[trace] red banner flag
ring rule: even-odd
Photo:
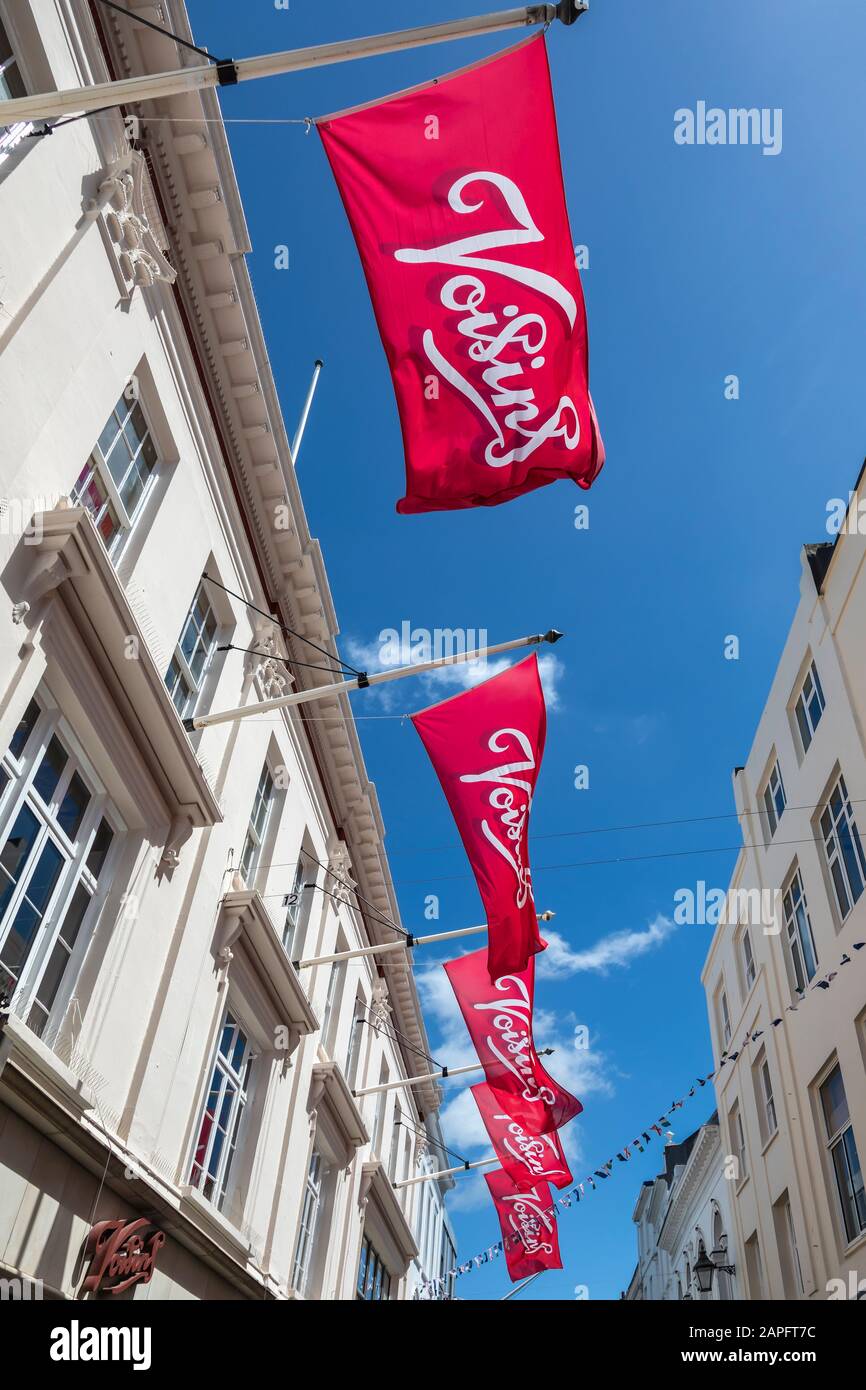
[[[503,1170],[495,1170],[484,1175],[495,1205],[501,1228],[508,1272],[513,1282],[545,1270],[562,1268],[555,1208],[549,1185],[545,1182],[515,1184]]]
[[[491,978],[524,969],[531,956],[546,947],[539,934],[528,856],[528,820],[544,747],[547,717],[535,654],[465,692],[411,716],[440,780],[476,878],[488,921],[488,966]]]
[[[359,250],[397,397],[406,460],[407,494],[397,505],[398,512],[410,513],[498,504],[562,477],[588,488],[603,464],[604,453],[588,388],[588,346],[584,303],[568,221],[548,61],[542,36],[437,81],[317,123]]]
[[[530,1104],[517,1095],[494,1091],[487,1083],[480,1083],[470,1088],[501,1167],[516,1184],[537,1181],[549,1182],[560,1188],[570,1185],[573,1181],[557,1132],[535,1134],[535,1116]]]
[[[532,1031],[534,991],[534,960],[530,960],[525,970],[491,981],[486,970],[486,953],[483,949],[445,963],[445,968],[488,1082],[496,1092],[519,1097],[526,1105],[525,1115],[535,1134],[548,1133],[563,1126],[582,1110],[581,1103],[556,1083],[544,1069],[536,1052]]]

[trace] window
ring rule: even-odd
[[[746,992],[750,989],[756,978],[756,970],[750,938],[748,930],[744,930],[741,940],[741,944]]]
[[[300,1226],[293,1269],[292,1286],[300,1294],[305,1294],[309,1286],[313,1252],[322,1196],[322,1190],[325,1167],[322,1157],[318,1152],[313,1151],[306,1179]]]
[[[0,99],[4,100],[22,97],[27,94],[26,87],[21,74],[20,67],[2,23],[0,23]],[[11,151],[33,128],[32,123],[25,121],[15,123],[9,127],[0,126],[0,164]]]
[[[403,1134],[402,1113],[399,1100],[395,1104],[392,1126],[391,1145],[388,1170],[392,1182],[396,1182],[400,1175],[398,1171]]]
[[[752,1067],[753,1079],[762,1140],[765,1144],[776,1132],[778,1127],[771,1078],[765,1049],[762,1048]]]
[[[722,990],[719,997],[719,1011],[721,1030],[723,1041],[723,1046],[726,1050],[731,1040],[732,1032],[731,1026],[728,1003],[725,990]]]
[[[786,805],[786,798],[780,770],[778,762],[775,762],[764,789],[762,797],[770,839],[774,835]]]
[[[315,862],[305,844],[300,850],[291,891],[283,901],[287,910],[282,941],[291,960],[301,959],[306,930],[309,923],[316,886]]]
[[[67,969],[100,884],[108,881],[102,871],[116,833],[108,818],[107,798],[73,751],[73,743],[56,711],[47,710],[35,699],[29,703],[0,764],[2,807],[0,814],[0,994],[16,1002],[29,1027],[42,1036],[68,973]]]
[[[786,1299],[792,1300],[803,1296],[805,1291],[789,1195],[787,1191],[775,1202],[773,1209],[774,1224],[779,1252],[784,1292]]]
[[[827,1146],[835,1176],[846,1236],[849,1243],[866,1229],[866,1196],[861,1168],[849,1114],[847,1099],[840,1068],[837,1064],[820,1087],[820,1096],[827,1137]]]
[[[322,1017],[320,1037],[325,1050],[330,1057],[333,1052],[339,1017],[343,985],[346,974],[347,961],[331,963],[327,995]],[[336,945],[337,952],[347,949],[346,942],[338,938]]]
[[[381,1259],[369,1239],[365,1235],[362,1244],[357,1283],[357,1298],[366,1301],[378,1301],[390,1298],[391,1278]]]
[[[801,994],[805,989],[806,985],[815,975],[817,968],[817,960],[809,915],[800,871],[797,867],[784,892],[783,902],[789,954],[796,990]]]
[[[274,785],[270,770],[266,762],[262,770],[257,789],[240,863],[240,872],[247,885],[252,884],[260,859],[268,824],[274,801]]]
[[[176,647],[165,676],[165,682],[179,715],[183,718],[188,717],[196,708],[206,676],[216,651],[218,623],[202,580],[185,621]]]
[[[840,914],[844,920],[863,892],[866,861],[844,778],[840,775],[839,780],[830,795],[820,818],[820,826],[823,839],[827,864],[833,883]]]
[[[233,1162],[236,1155],[242,1122],[247,1103],[252,1056],[249,1041],[230,1011],[222,1027],[210,1084],[193,1159],[190,1183],[219,1209],[223,1206],[227,1192]]]
[[[157,460],[157,451],[139,402],[121,396],[102,432],[94,450],[71,491],[72,501],[90,513],[110,555],[116,557],[140,510]]]
[[[346,1067],[346,1079],[351,1089],[356,1085],[364,1022],[366,1015],[366,1006],[363,997],[359,995],[356,999],[348,1048]]]
[[[738,1181],[744,1179],[748,1173],[746,1143],[739,1102],[735,1102],[729,1113],[729,1131],[731,1144],[738,1161],[739,1168]]]
[[[376,1107],[372,1139],[371,1150],[376,1157],[380,1156],[384,1127],[385,1113],[387,1102],[388,1091],[380,1091],[376,1096]],[[380,1070],[379,1084],[384,1085],[388,1082],[389,1076],[387,1063],[383,1059]]]
[[[766,1297],[762,1262],[757,1233],[756,1231],[745,1243],[746,1266],[748,1277],[749,1289],[752,1299],[762,1300]]]
[[[804,755],[808,750],[825,708],[825,700],[814,661],[810,665],[795,704],[795,716],[801,740]]]

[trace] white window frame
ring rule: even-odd
[[[356,1298],[362,1301],[390,1301],[392,1285],[398,1282],[391,1274],[369,1237],[363,1232],[356,1283]],[[368,1297],[367,1291],[368,1287],[370,1292]],[[372,1270],[372,1279],[369,1278]]]
[[[740,1167],[738,1182],[742,1182],[748,1174],[747,1150],[740,1102],[738,1098],[732,1105],[729,1114],[731,1131],[731,1139],[738,1158]]]
[[[765,782],[761,794],[761,799],[770,840],[774,836],[786,808],[787,800],[779,762],[776,758]]]
[[[801,683],[793,708],[795,722],[804,758],[808,751],[826,707],[826,701],[815,663],[813,658]],[[812,711],[815,704],[819,710],[816,717]]]
[[[845,920],[862,894],[866,885],[866,859],[844,777],[840,772],[830,792],[822,804],[818,818],[818,825],[823,843],[826,868],[833,886],[833,893],[841,921]],[[860,886],[856,892],[850,874],[850,867],[841,849],[839,833],[843,825],[849,837],[860,872]],[[831,804],[837,792],[840,800],[839,812],[834,812]],[[842,890],[848,905],[843,904]],[[844,881],[840,886],[839,877]]]
[[[98,531],[101,518],[110,507],[119,525],[117,531],[107,542],[100,536],[112,561],[116,565],[147,503],[148,498],[154,486],[160,461],[160,451],[145,406],[138,393],[128,396],[125,390],[114,406],[88,459],[80,470],[70,492],[71,499],[75,505],[84,506],[90,513]],[[108,460],[135,409],[140,409],[145,428],[144,434],[123,475],[120,486],[130,477],[137,461],[145,454],[147,441],[152,447],[154,456],[143,484],[141,493],[130,512],[121,496],[120,488],[112,475]],[[83,500],[90,478],[95,476],[106,495],[106,500],[95,516]],[[103,453],[100,442],[113,422],[115,430],[107,455]],[[82,485],[82,479],[86,473],[87,477]]]
[[[261,859],[276,801],[276,785],[269,761],[266,758],[258,782],[239,864],[240,873],[249,887],[253,886]],[[264,813],[259,821],[259,810],[264,806]]]
[[[238,1018],[230,1002],[223,1016],[207,1075],[189,1170],[189,1184],[218,1210],[222,1210],[230,1190],[229,1185],[235,1160],[240,1149],[245,1119],[250,1110],[252,1064],[254,1057],[249,1031]],[[221,1114],[226,1094],[231,1085],[234,1089],[222,1144],[214,1171],[209,1171],[216,1136],[221,1128],[217,1122]],[[214,1106],[213,1116],[200,1161],[197,1156],[208,1110],[208,1102],[218,1073],[218,1099]],[[235,1066],[232,1060],[237,1040],[244,1039],[240,1066]],[[232,1028],[232,1041],[226,1054],[221,1046],[227,1028]],[[210,1192],[204,1191],[210,1181],[213,1185]]]
[[[861,1237],[866,1231],[866,1213],[860,1213],[853,1190],[850,1197],[854,1220],[859,1227],[853,1231],[849,1230],[849,1211],[842,1193],[840,1177],[835,1156],[837,1150],[841,1150],[848,1185],[853,1189],[850,1155],[846,1137],[850,1133],[861,1176],[861,1184],[863,1180],[862,1162],[857,1149],[845,1087],[840,1064],[837,1058],[818,1084],[818,1107],[824,1123],[825,1143],[831,1178],[836,1190],[838,1209],[842,1225],[842,1233],[846,1244],[850,1245]],[[838,1070],[845,1098],[847,1117],[845,1122],[831,1132],[829,1119],[823,1096],[824,1088]]]
[[[314,1148],[306,1175],[300,1222],[293,1263],[292,1288],[303,1296],[307,1291],[312,1270],[312,1260],[322,1203],[323,1186],[327,1170],[327,1166],[321,1153]]]
[[[800,1295],[805,1295],[805,1286],[799,1252],[789,1193],[784,1200],[784,1211],[794,1270]]]
[[[744,928],[741,938],[741,944],[746,990],[747,994],[756,978],[756,968],[749,931]]]
[[[21,89],[20,95],[27,95],[28,85],[16,47],[1,14],[0,16],[0,34],[6,40],[10,53],[6,59],[0,58],[0,98],[5,99],[17,95],[5,76],[11,69],[16,69]],[[4,162],[17,146],[35,130],[33,121],[18,121],[7,127],[0,127],[0,166]]]
[[[374,1122],[371,1140],[371,1153],[377,1158],[381,1159],[381,1146],[384,1135],[385,1117],[388,1099],[388,1093],[385,1089],[376,1094],[375,1099]],[[379,1085],[384,1086],[391,1079],[387,1062],[383,1059],[380,1066]]]
[[[304,847],[305,836],[302,841],[291,891],[285,896],[284,905],[287,909],[283,932],[283,944],[291,960],[301,959],[306,931],[309,923],[316,886],[316,873],[317,867],[310,854]]]
[[[34,816],[38,827],[14,889],[0,919],[0,954],[1,958],[19,909],[25,904],[31,879],[47,846],[51,845],[61,859],[60,869],[17,977],[12,997],[12,1010],[41,1036],[50,1039],[52,1027],[63,1017],[99,908],[107,895],[123,825],[71,730],[42,689],[32,700],[40,709],[18,757],[8,747],[0,759],[5,781],[0,798],[0,848],[4,845],[21,812]],[[57,817],[73,777],[79,778],[90,797],[72,840]],[[35,786],[35,779],[50,744],[56,739],[67,757],[49,800],[45,801]],[[38,995],[56,948],[63,946],[68,957],[47,1007]],[[102,867],[95,874],[87,864],[103,819],[111,830],[112,838]],[[63,935],[70,907],[80,886],[91,898],[70,942]],[[40,1026],[36,1027],[36,1010],[42,1015]],[[4,888],[8,875],[4,874],[0,889]]]
[[[753,1066],[756,1083],[756,1098],[761,1108],[761,1128],[763,1141],[766,1145],[779,1129],[771,1077],[766,1049],[762,1048]]]
[[[329,1056],[332,1057],[337,1033],[343,990],[347,974],[348,961],[331,962],[326,998],[321,1018],[320,1033],[321,1044]],[[346,943],[338,936],[336,943],[336,953],[348,949]]]
[[[818,960],[801,870],[798,864],[790,875],[782,892],[783,913],[785,921],[788,952],[795,994],[802,995],[817,972]],[[811,961],[814,968],[809,970],[806,954],[807,944],[811,952]]]
[[[732,1030],[727,995],[724,986],[719,993],[719,1012],[723,1042],[723,1050],[726,1050],[730,1043],[732,1038]]]
[[[183,624],[168,667],[165,674],[165,683],[181,718],[188,718],[196,711],[220,641],[220,620],[210,596],[206,580],[202,577]],[[205,654],[200,676],[196,677],[183,650],[183,645],[188,629],[193,622],[196,626],[196,649],[201,638],[206,637],[204,648]],[[201,597],[213,621],[213,633],[207,638],[206,622],[199,627],[197,611]],[[175,691],[180,688],[181,682],[186,688],[186,695],[180,706],[175,698]],[[169,679],[173,665],[177,666],[178,679],[173,689]]]
[[[345,1076],[349,1087],[356,1087],[363,1041],[363,1029],[367,1016],[367,1005],[362,993],[358,992],[356,996],[353,1008],[353,1016],[347,1050]]]

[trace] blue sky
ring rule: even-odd
[[[397,414],[356,251],[318,137],[293,126],[228,127],[254,248],[250,264],[284,411],[291,432],[317,355],[327,363],[298,466],[310,524],[323,546],[346,650],[367,650],[389,626],[487,628],[491,642],[556,625],[567,634],[546,674],[555,699],[533,813],[532,859],[538,907],[556,909],[556,973],[540,972],[536,1041],[557,1046],[550,1070],[576,1087],[586,1109],[563,1134],[579,1178],[619,1150],[712,1066],[700,972],[711,928],[669,926],[675,890],[700,881],[725,887],[738,840],[729,773],[745,757],[798,596],[800,543],[824,538],[827,501],[853,488],[864,453],[863,333],[866,212],[861,93],[866,14],[857,0],[729,0],[725,7],[686,0],[597,0],[574,28],[552,27],[549,44],[573,240],[590,248],[584,279],[594,392],[608,463],[589,495],[563,482],[498,508],[399,518],[393,508],[404,487]],[[456,688],[417,680],[355,698],[366,758],[384,809],[392,867],[406,926],[422,928],[425,897],[438,894],[443,928],[480,921],[478,895],[422,745],[402,714]],[[484,0],[325,6],[297,0],[284,12],[267,0],[189,0],[197,40],[236,58],[496,8]],[[227,117],[322,115],[452,70],[512,41],[503,35],[260,82],[222,93]],[[631,1212],[640,1183],[660,1169],[657,1141],[560,1221],[564,1270],[543,1276],[521,1298],[571,1299],[578,1284],[594,1299],[618,1297],[636,1262]],[[673,112],[703,100],[710,106],[782,108],[782,153],[769,158],[757,147],[676,145]],[[467,1049],[443,990],[444,972],[418,953],[418,967],[437,1057],[454,1065]],[[452,1208],[463,1258],[499,1239],[493,1208],[471,1177],[458,1183]],[[443,1114],[453,1147],[479,1157],[485,1149],[456,1088]],[[461,1298],[500,1298],[509,1287],[502,1261],[459,1280]],[[673,1123],[678,1140],[709,1116],[714,1102],[705,1090]],[[729,820],[595,834],[603,827],[716,815]],[[574,506],[589,501],[590,530],[574,529]],[[574,1025],[589,1027],[589,1052],[573,1049]],[[740,638],[740,660],[722,658],[727,633]],[[274,270],[274,246],[289,246],[290,270]],[[574,790],[575,765],[589,766],[590,789]],[[740,377],[740,400],[725,400],[725,376]]]

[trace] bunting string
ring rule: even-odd
[[[718,1075],[723,1067],[736,1062],[741,1053],[764,1036],[764,1029],[747,1032],[738,1048],[727,1049],[721,1055],[718,1067],[703,1076],[698,1076],[682,1098],[673,1100],[662,1114],[644,1128],[638,1129],[635,1137],[567,1192],[553,1201],[543,1214],[557,1221],[561,1210],[576,1206],[601,1184],[612,1176],[617,1164],[625,1164],[632,1158],[634,1150],[643,1155],[654,1135],[659,1138],[670,1132],[671,1117]],[[517,1232],[504,1238],[446,1272],[440,1277],[426,1282],[419,1287],[418,1295],[434,1298],[446,1298],[450,1279],[465,1275],[495,1259],[508,1248],[519,1245],[521,1237]],[[845,966],[852,963],[853,957],[844,952],[837,968],[812,983],[808,989],[796,990],[797,1002],[786,1006],[783,1015],[773,1018],[769,1024],[774,1030],[784,1022],[784,1013],[797,1013],[808,994],[826,993]],[[866,941],[852,943],[852,951],[859,952],[866,947]]]

